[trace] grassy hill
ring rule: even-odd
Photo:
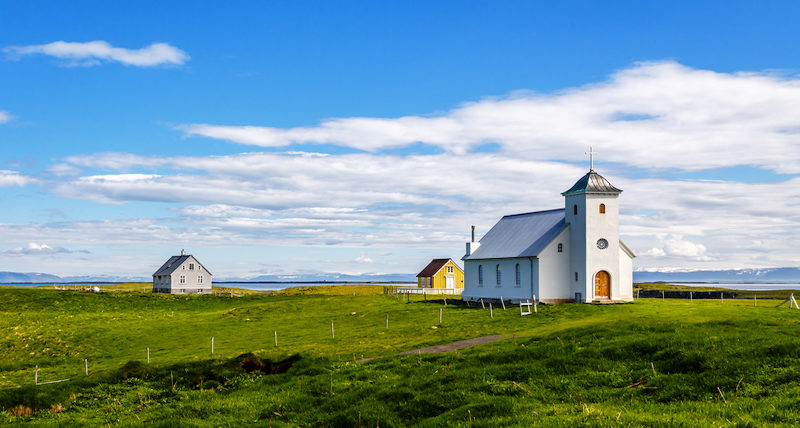
[[[411,304],[381,293],[375,285],[291,289],[274,295],[229,293],[210,296],[175,297],[132,291],[82,292],[0,287],[0,423],[59,425],[120,423],[165,426],[270,425],[277,426],[462,426],[533,425],[560,426],[589,425],[740,426],[791,425],[800,423],[800,312],[772,302],[698,300],[642,299],[633,304],[541,306],[538,314],[520,318],[518,308],[496,309],[491,320],[488,311],[414,297]],[[396,355],[401,351],[493,334],[504,334],[510,338],[453,353]],[[39,366],[39,382],[67,379],[71,381],[34,386],[34,366]],[[84,375],[84,359],[88,359],[89,375]]]

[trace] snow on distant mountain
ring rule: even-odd
[[[36,283],[47,282],[58,282],[63,281],[60,277],[53,275],[41,273],[30,273],[8,272],[0,272],[0,283],[25,283],[32,282]]]
[[[634,282],[717,282],[740,283],[779,282],[790,282],[795,283],[800,282],[800,268],[787,268],[753,269],[719,270],[715,271],[708,270],[672,272],[644,271],[633,272]]]
[[[333,273],[303,273],[305,274],[279,275],[260,275],[255,277],[239,278],[230,277],[218,278],[214,277],[214,282],[320,282],[416,282],[415,274],[373,274],[353,275]]]

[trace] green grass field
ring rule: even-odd
[[[352,286],[293,289],[272,295],[239,293],[184,297],[149,294],[132,285],[129,290],[94,293],[26,288],[0,288],[0,424],[31,423],[60,426],[110,424],[172,426],[410,426],[573,426],[577,425],[688,426],[784,426],[800,424],[800,310],[774,307],[777,302],[742,300],[677,300],[643,299],[631,304],[540,306],[538,314],[520,318],[518,308],[494,308],[494,320],[488,311],[414,297],[411,304],[383,294],[377,286]],[[493,334],[508,335],[508,339],[450,353],[397,355],[401,351]],[[39,383],[70,378],[70,382],[34,386],[34,366],[39,366]],[[88,359],[89,375],[84,375],[84,359]],[[383,357],[364,362],[353,361],[369,357]],[[149,346],[151,362],[145,362]],[[438,324],[439,308],[444,320]]]

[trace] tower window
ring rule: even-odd
[[[518,288],[521,284],[520,265],[518,264],[516,264],[515,269],[515,284]]]
[[[478,285],[481,286],[483,285],[483,270],[482,265],[479,265],[478,268]]]
[[[605,204],[600,204],[599,207],[599,212],[600,214],[604,214],[606,213],[606,209]]]
[[[501,269],[499,264],[497,264],[496,267],[496,285],[499,286],[501,285]]]
[[[574,205],[573,208],[573,214],[576,215],[578,214],[578,209],[577,205]]]
[[[578,272],[576,272],[574,273],[575,277],[575,280],[577,283],[578,279]]]
[[[558,253],[563,253],[563,243],[558,243],[557,249]]]

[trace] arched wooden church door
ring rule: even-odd
[[[604,271],[599,271],[595,277],[595,298],[610,298],[610,276],[608,272]]]

